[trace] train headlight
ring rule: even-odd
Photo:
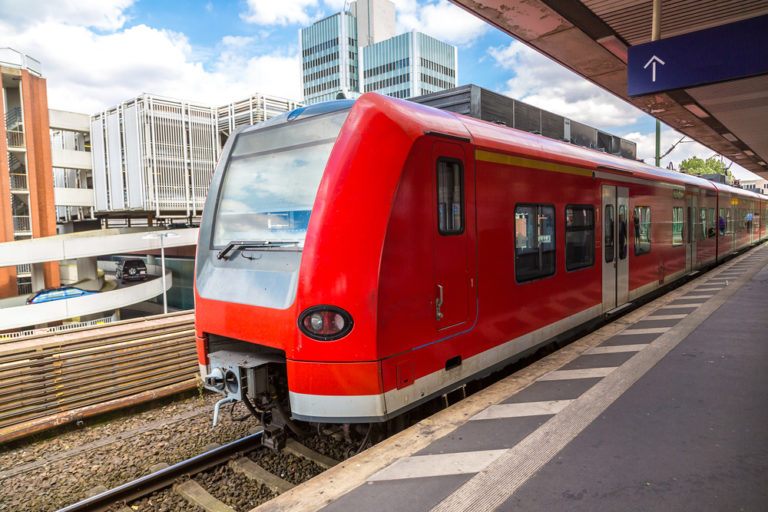
[[[352,318],[347,312],[340,308],[333,306],[315,306],[307,309],[299,316],[298,325],[302,333],[313,339],[324,341],[330,341],[339,339],[345,336],[351,331],[353,324]]]

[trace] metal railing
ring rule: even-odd
[[[32,293],[32,284],[28,282],[24,282],[20,283],[17,283],[17,295],[27,295]],[[0,340],[2,340],[5,334],[0,334]]]
[[[21,265],[16,265],[16,270],[17,276],[20,276],[31,273],[31,265],[29,264],[19,264]]]
[[[9,148],[21,148],[25,147],[24,135],[24,131],[14,130],[7,130],[7,143]]]
[[[95,414],[196,387],[199,370],[195,343],[194,313],[184,312],[117,322],[104,326],[85,327],[62,333],[51,333],[23,338],[0,345],[0,443]]]
[[[6,342],[20,338],[39,334],[58,333],[85,327],[112,323],[118,320],[117,315],[86,321],[44,328],[20,331],[9,333],[0,333],[0,343]],[[31,293],[31,283],[28,283],[30,291],[26,293]]]
[[[6,112],[5,117],[6,129],[10,129],[21,123],[22,118],[21,111],[21,107],[15,107],[10,109]]]
[[[8,176],[10,176],[10,184],[11,190],[28,190],[28,186],[27,175],[23,174],[12,173]]]
[[[25,232],[31,232],[31,218],[28,216],[13,216],[13,227],[14,233]]]
[[[37,76],[42,76],[42,67],[40,61],[11,48],[5,47],[0,49],[0,64],[12,67],[24,69],[25,68]]]
[[[21,173],[17,170],[24,167],[23,161],[18,158],[14,152],[9,152],[8,155],[10,172],[16,174],[23,174],[27,171]]]

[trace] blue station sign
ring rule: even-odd
[[[628,96],[633,97],[669,90],[696,86],[768,73],[768,14],[750,19],[635,46],[628,48]]]

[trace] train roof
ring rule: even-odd
[[[564,163],[568,165],[623,175],[628,173],[637,178],[685,186],[693,186],[712,191],[716,190],[764,200],[768,200],[767,196],[728,185],[716,183],[696,176],[665,170],[634,160],[624,158],[593,149],[586,148],[506,126],[448,111],[404,100],[383,96],[377,93],[366,93],[356,101],[370,101],[377,104],[393,117],[408,117],[402,120],[416,136],[428,131],[436,131],[455,137],[471,139],[476,146],[488,149],[516,153],[523,156]],[[414,118],[419,127],[412,126]]]

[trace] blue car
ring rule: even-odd
[[[27,304],[37,304],[59,300],[74,298],[94,294],[99,292],[84,290],[76,287],[66,286],[65,287],[46,289],[38,292],[26,300]]]

